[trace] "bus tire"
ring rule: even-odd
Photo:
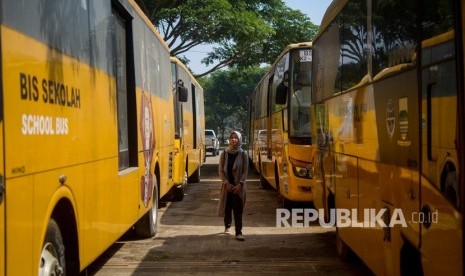
[[[257,160],[257,164],[255,164],[253,158],[249,161],[249,165],[251,165],[254,169],[255,174],[257,175],[261,175],[261,170],[260,165],[261,167],[260,157],[261,156],[257,155],[256,160]]]
[[[66,275],[65,247],[63,240],[62,233],[56,221],[52,218],[49,222],[47,228],[45,237],[42,249],[38,275],[42,276],[49,275]]]
[[[270,186],[265,178],[260,174],[260,178],[259,187],[262,189],[269,189]]]
[[[455,166],[450,162],[447,162],[441,174],[441,191],[447,200],[453,205],[457,207],[459,207],[459,201],[457,189],[458,185],[457,184],[457,175]]]
[[[345,262],[350,262],[353,258],[353,252],[347,244],[343,241],[339,235],[339,231],[337,227],[336,230],[336,242],[337,252],[340,259]]]
[[[198,167],[196,171],[188,178],[188,182],[191,183],[199,183],[200,181],[200,167]]]
[[[143,215],[135,225],[134,229],[137,235],[142,238],[149,238],[153,237],[157,233],[158,221],[158,203],[159,199],[158,194],[158,185],[156,176],[154,177],[153,194],[153,202],[152,207],[147,213]]]
[[[401,249],[400,254],[400,267],[401,275],[423,275],[423,271],[421,261],[421,256],[417,249],[407,241],[404,238],[404,244]]]
[[[185,172],[182,185],[179,186],[181,187],[175,187],[174,190],[175,188],[173,195],[173,200],[176,201],[182,201],[184,197],[185,189],[187,187],[188,179],[188,174],[186,170]]]
[[[327,197],[327,205],[326,207],[324,220],[327,224],[328,223],[331,221],[331,214],[333,210],[334,214],[336,213],[335,206],[335,199],[334,194],[329,191],[328,190],[329,195]]]
[[[290,200],[281,195],[280,194],[281,200],[281,202],[282,208],[290,210],[292,209],[294,205],[293,201]]]
[[[182,187],[175,187],[174,190],[173,197],[173,201],[182,201],[184,197],[184,186],[180,186]]]
[[[278,194],[281,198],[281,201],[284,205],[284,201],[283,198],[284,198],[281,193],[280,185],[278,169],[277,163],[275,163],[275,171],[274,169],[275,173],[275,184],[276,190]]]

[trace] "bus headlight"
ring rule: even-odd
[[[301,178],[309,178],[311,179],[313,177],[312,172],[312,170],[308,168],[299,167],[297,166],[293,166],[293,170],[295,175]]]
[[[303,178],[309,178],[309,179],[313,178],[313,168],[311,163],[304,162],[293,159],[289,160],[291,161],[294,174],[298,177]]]
[[[296,175],[303,178],[303,177],[307,177],[308,173],[307,169],[306,168],[296,167],[295,168]]]

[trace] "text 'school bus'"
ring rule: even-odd
[[[137,232],[144,237],[154,236],[157,228],[158,200],[173,187],[172,164],[174,149],[174,110],[169,49],[150,22],[132,0],[82,1],[62,1],[53,5],[46,1],[28,1],[4,0],[2,6],[0,37],[1,45],[0,136],[0,275],[77,275],[134,224]]]
[[[313,134],[318,138],[318,159],[315,170],[316,181],[314,200],[316,208],[324,209],[324,219],[330,223],[336,223],[338,251],[343,258],[354,251],[376,275],[463,275],[463,265],[464,145],[464,114],[463,29],[464,1],[429,0],[417,1],[353,0],[334,0],[328,9],[313,44],[313,96],[316,113],[316,127]],[[350,223],[337,216],[343,210],[349,212]]]
[[[183,63],[175,57],[171,57],[171,69],[173,84],[173,91],[178,91],[175,93],[185,93],[185,98],[181,100],[175,95],[176,102],[174,103],[175,117],[175,145],[174,170],[174,181],[177,188],[174,194],[174,200],[182,200],[184,193],[184,188],[188,182],[197,183],[200,181],[200,168],[205,160],[205,133],[204,98],[203,89]]]
[[[315,147],[311,145],[316,141],[311,135],[313,120],[311,113],[311,94],[312,46],[310,42],[292,44],[286,47],[274,63],[269,71],[259,83],[250,97],[249,108],[249,136],[252,144],[249,154],[256,169],[260,173],[262,185],[270,185],[279,192],[283,205],[287,206],[293,202],[309,202],[313,200],[313,178],[315,154]]]

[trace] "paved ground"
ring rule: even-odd
[[[303,228],[276,228],[276,208],[279,208],[279,201],[275,191],[259,189],[257,176],[252,169],[249,174],[247,202],[244,214],[244,233],[246,240],[242,242],[234,239],[234,235],[227,235],[223,233],[224,228],[222,218],[217,217],[215,212],[218,201],[220,184],[217,174],[218,157],[209,157],[202,168],[201,183],[190,184],[183,201],[163,203],[160,209],[160,224],[155,239],[137,240],[129,233],[109,249],[83,274],[104,276],[133,275],[207,275],[247,273],[257,275],[281,274],[292,275],[354,275],[369,274],[368,270],[359,262],[348,264],[340,261],[337,256],[334,229],[325,229],[317,225]]]

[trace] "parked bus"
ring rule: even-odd
[[[158,200],[173,187],[174,119],[169,48],[133,0],[93,1],[63,1],[54,4],[44,1],[29,1],[3,0],[0,35],[1,45],[0,144],[0,275],[77,275],[132,226],[141,237],[152,237],[157,231]]]
[[[197,183],[200,181],[200,167],[204,162],[206,157],[205,152],[205,128],[204,105],[204,98],[203,89],[183,63],[175,57],[171,57],[171,62],[173,86],[173,91],[180,91],[177,93],[184,93],[181,91],[185,89],[186,97],[180,101],[178,95],[174,95],[175,100],[174,104],[175,116],[175,135],[174,181],[177,188],[174,194],[174,200],[182,200],[184,193],[184,189],[188,182]]]
[[[316,113],[314,136],[318,137],[318,159],[315,170],[315,190],[314,201],[316,208],[323,209],[326,222],[342,223],[342,219],[334,216],[342,210],[350,210],[353,227],[337,227],[337,249],[343,259],[354,251],[376,275],[463,275],[463,213],[464,187],[463,179],[464,133],[463,90],[464,86],[463,57],[463,1],[434,0],[412,1],[359,0],[334,0],[326,12],[318,33],[313,42],[313,96]]]
[[[249,155],[256,169],[260,173],[262,185],[270,185],[279,192],[283,205],[287,207],[293,202],[308,202],[312,201],[314,155],[315,148],[312,144],[313,140],[311,135],[312,123],[312,116],[310,112],[311,95],[312,45],[309,41],[304,43],[292,44],[286,47],[267,73],[256,87],[250,98],[249,109],[249,137],[253,144],[250,148]]]

